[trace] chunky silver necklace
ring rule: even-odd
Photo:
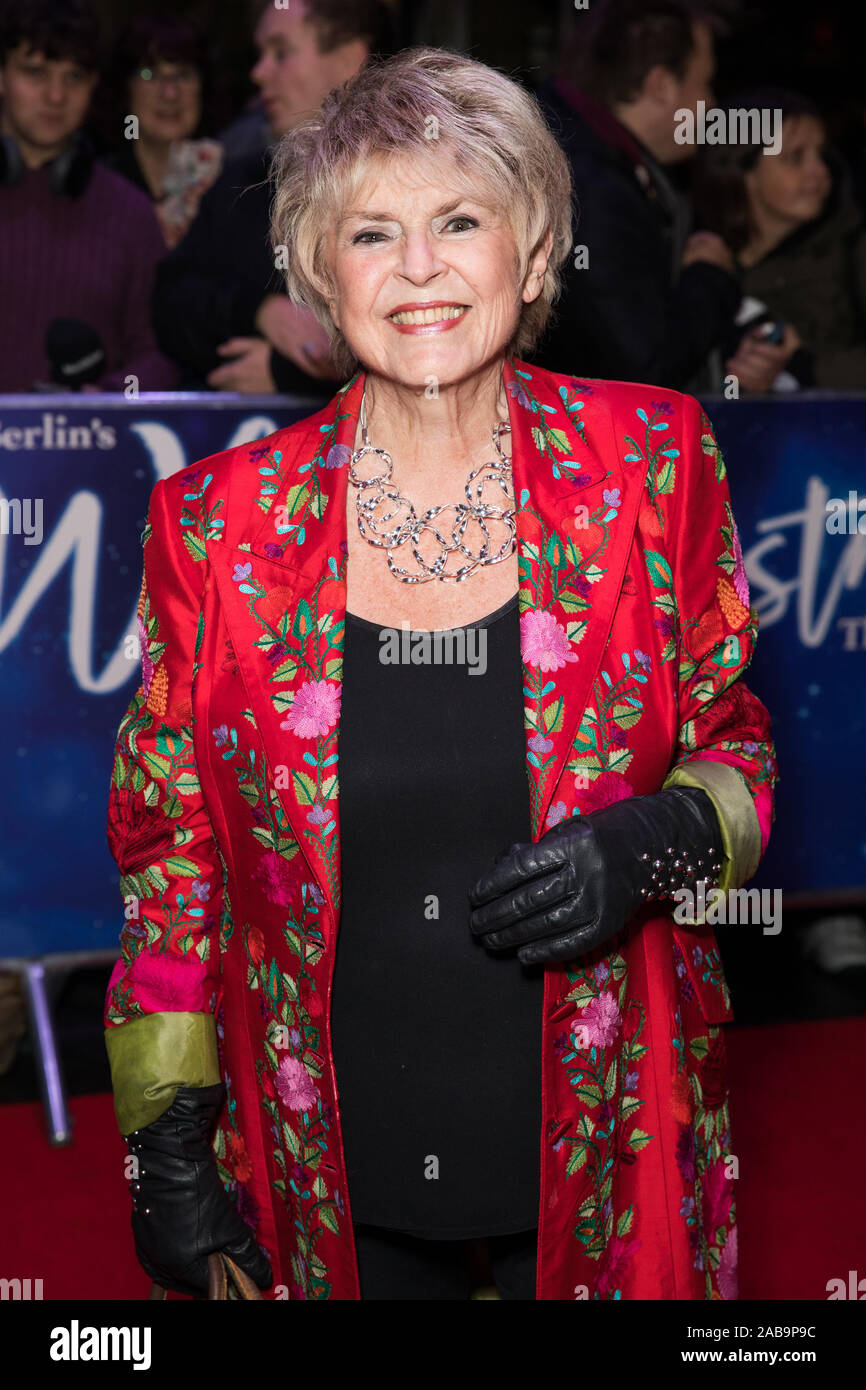
[[[348,479],[357,490],[356,505],[359,532],[370,545],[388,549],[387,560],[391,572],[404,583],[420,583],[435,579],[460,582],[484,565],[499,563],[512,554],[516,543],[515,508],[484,501],[485,493],[500,490],[507,500],[513,502],[511,462],[502,451],[500,437],[511,430],[508,421],[497,423],[491,435],[497,458],[470,471],[465,486],[466,502],[451,503],[430,507],[418,517],[411,501],[391,482],[393,463],[390,453],[371,444],[367,430],[366,390],[359,410],[363,445],[351,454]],[[361,478],[356,467],[366,453],[381,457],[380,473]],[[441,551],[431,563],[420,554],[419,545],[424,532],[432,534]],[[463,540],[470,521],[477,523],[484,537],[480,550],[474,551]],[[503,524],[508,534],[499,549],[491,549],[489,522]],[[395,563],[394,552],[408,547],[418,567],[414,572]],[[467,557],[467,562],[455,571],[444,572],[450,553],[458,551]],[[433,524],[448,511],[453,512],[448,540],[444,526]]]

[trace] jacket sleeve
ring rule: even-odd
[[[719,817],[724,851],[723,867],[718,886],[722,892],[738,888],[753,875],[767,846],[774,814],[774,789],[778,773],[768,711],[741,679],[756,646],[758,614],[751,604],[739,537],[732,512],[726,468],[710,422],[695,399],[684,396],[684,454],[669,513],[673,605],[678,667],[678,731],[675,758],[663,785],[700,787],[710,796]]]
[[[143,537],[143,572],[137,613],[142,680],[118,728],[109,792],[107,833],[110,851],[119,868],[125,920],[120,936],[121,956],[112,973],[105,1002],[104,1022],[118,1124],[123,1135],[148,1124],[170,1106],[179,1086],[206,1086],[220,1080],[214,1015],[219,987],[219,927],[224,895],[221,857],[213,837],[197,774],[192,731],[192,687],[201,627],[202,566],[183,542],[184,477],[180,474],[157,483],[152,492]]]

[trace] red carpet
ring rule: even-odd
[[[732,1132],[741,1170],[737,1189],[742,1299],[826,1299],[826,1282],[858,1268],[866,1276],[866,1192],[863,1181],[866,1078],[866,1018],[727,1030],[732,1082]],[[4,1196],[0,1226],[0,1277],[42,1278],[44,1299],[72,1298],[130,1300],[145,1298],[150,1284],[135,1260],[129,1229],[130,1202],[124,1177],[125,1146],[116,1129],[110,1095],[73,1097],[74,1143],[66,1149],[52,1149],[46,1139],[41,1106],[34,1104],[0,1106],[3,1140],[0,1146],[0,1189]]]

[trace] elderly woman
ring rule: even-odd
[[[119,1125],[137,1158],[132,1229],[142,1267],[166,1289],[202,1294],[209,1252],[225,1251],[275,1299],[466,1298],[487,1269],[503,1299],[736,1298],[738,1267],[723,1024],[733,1014],[702,887],[736,888],[753,873],[768,842],[776,768],[766,712],[742,682],[757,632],[721,453],[696,400],[660,388],[573,379],[526,365],[552,304],[572,235],[568,166],[531,96],[499,72],[447,52],[415,48],[366,69],[281,144],[275,166],[274,246],[288,248],[288,291],[327,324],[348,378],[327,408],[252,445],[239,445],[157,484],[150,499],[139,610],[143,680],[118,730],[108,828],[128,913],[104,1014]],[[472,660],[437,660],[430,633],[449,634]]]

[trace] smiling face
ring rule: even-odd
[[[512,229],[501,210],[487,204],[488,193],[479,188],[466,197],[453,164],[424,168],[408,157],[374,161],[366,180],[331,229],[326,242],[326,256],[334,289],[330,304],[333,319],[356,356],[369,370],[409,387],[424,386],[432,375],[441,386],[465,379],[502,354],[517,328],[522,304],[534,300],[541,290],[552,237],[534,254],[524,286],[519,283],[519,252]]]
[[[190,137],[194,132],[201,117],[201,77],[195,66],[189,63],[170,60],[161,60],[153,64],[144,63],[130,80],[130,109],[139,116],[141,134],[155,141],[169,142]]]

